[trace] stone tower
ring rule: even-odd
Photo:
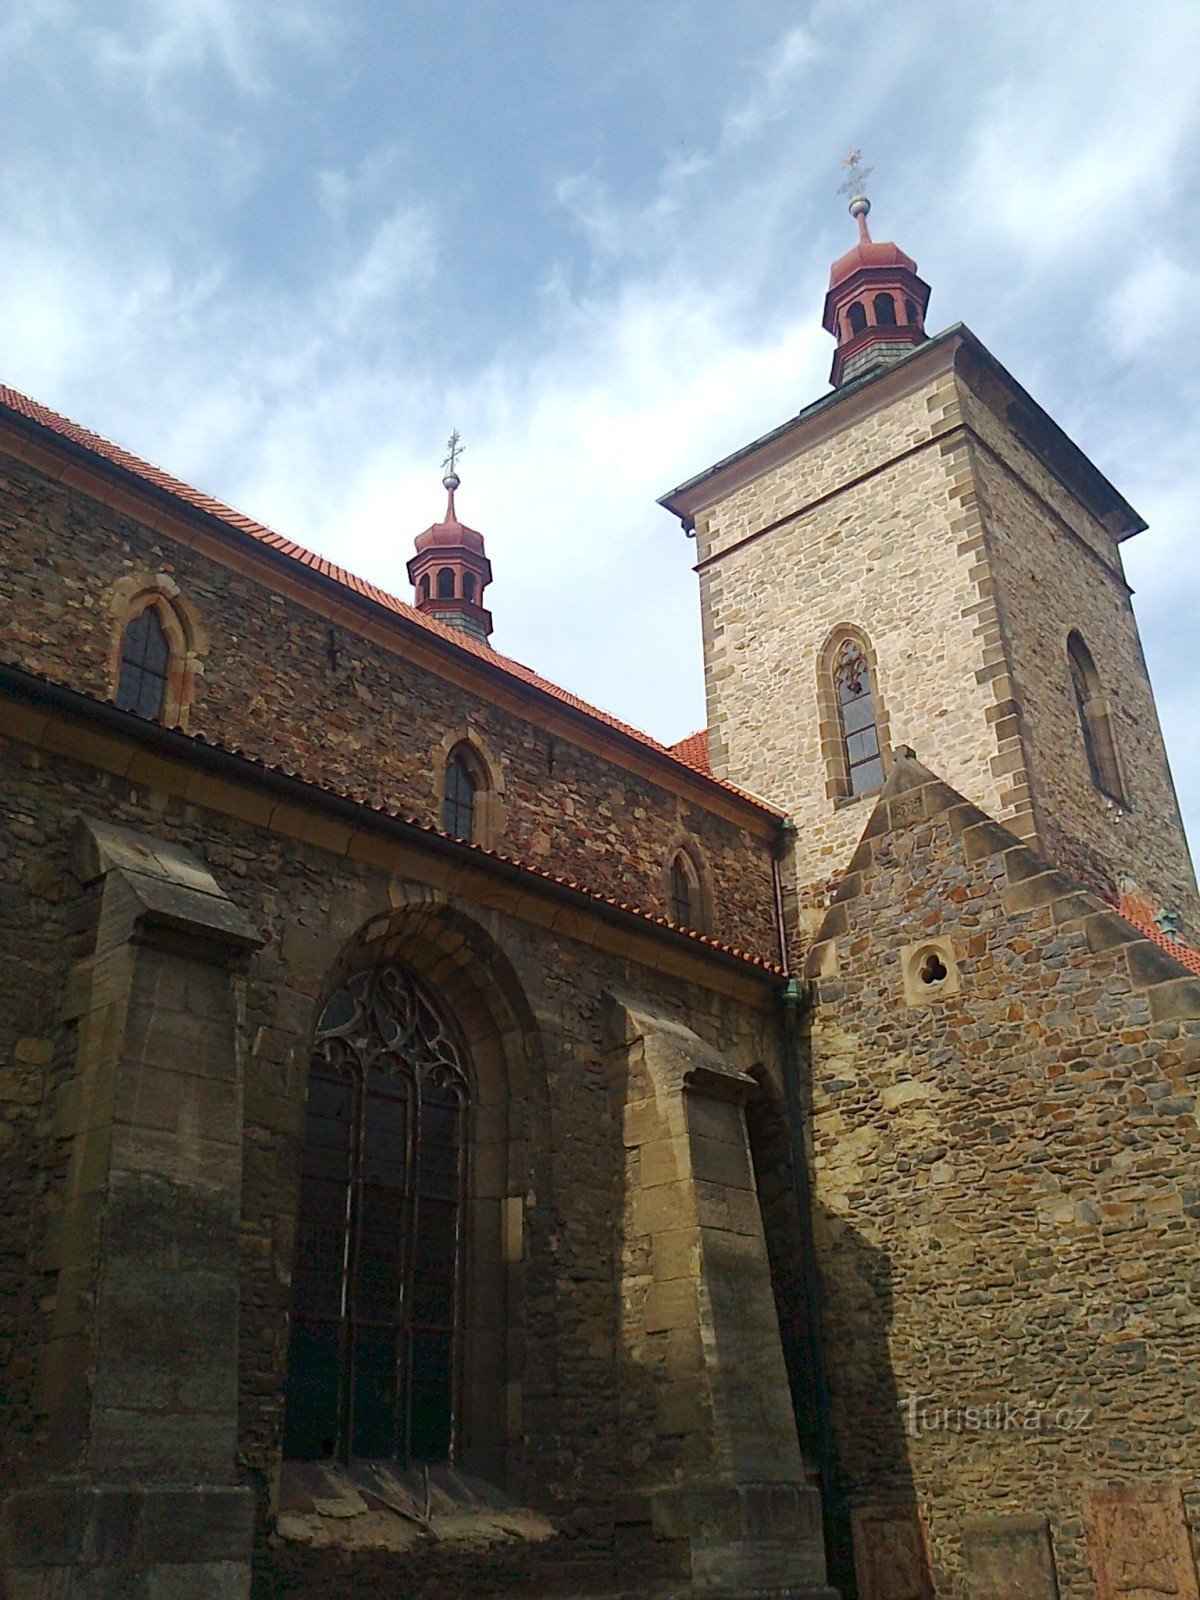
[[[682,485],[661,500],[696,536],[701,598],[712,770],[787,810],[796,827],[796,889],[808,922],[854,850],[895,749],[910,746],[926,766],[1111,901],[1131,887],[1195,922],[1197,890],[1121,560],[1120,543],[1146,526],[1135,510],[969,330],[960,324],[928,339],[923,322],[929,292],[908,255],[869,238],[865,197],[853,196],[860,242],[833,266],[824,322],[837,341],[832,390],[776,429]]]

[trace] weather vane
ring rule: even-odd
[[[862,166],[862,150],[856,146],[843,159],[842,165],[848,176],[840,186],[838,192],[845,195],[852,200],[865,196],[864,192],[867,179],[871,176],[874,168]]]
[[[454,429],[448,441],[448,454],[442,464],[445,474],[443,481],[446,488],[458,488],[460,480],[456,468],[457,460],[464,451],[458,431]]]

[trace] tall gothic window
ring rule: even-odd
[[[465,1187],[465,1124],[469,1095],[464,1063],[445,1025],[406,969],[394,963],[358,974],[332,996],[318,1023],[310,1071],[292,1302],[284,1451],[291,1458],[438,1461],[453,1455],[461,1317],[461,1246]]]
[[[850,795],[860,795],[879,788],[883,781],[883,766],[878,736],[877,717],[868,664],[861,648],[853,639],[847,639],[840,648],[835,667],[835,684],[845,759],[848,772]]]
[[[475,829],[475,805],[478,786],[462,754],[455,754],[449,761],[446,768],[442,815],[443,830],[463,840],[472,841]]]
[[[118,707],[152,720],[160,719],[164,710],[171,651],[155,606],[151,604],[144,607],[125,629],[122,639],[120,670],[116,698]]]
[[[1110,714],[1091,653],[1079,634],[1073,631],[1068,638],[1068,657],[1072,687],[1085,750],[1093,782],[1103,793],[1123,806],[1127,804],[1120,776]]]

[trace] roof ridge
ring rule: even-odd
[[[448,627],[382,588],[154,465],[8,385],[0,384],[0,404],[21,418],[43,428],[226,525],[259,541],[300,565],[316,571],[405,621],[601,724],[633,740],[711,784],[762,811],[777,814],[774,807],[733,784],[679,758],[670,747],[636,727],[586,701],[527,666],[458,630]]]

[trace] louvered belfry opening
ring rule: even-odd
[[[469,1086],[463,1056],[448,1027],[406,968],[393,962],[358,974],[332,995],[317,1026],[310,1072],[293,1286],[284,1453],[298,1459],[445,1461],[454,1455],[462,1312],[462,1249]]]

